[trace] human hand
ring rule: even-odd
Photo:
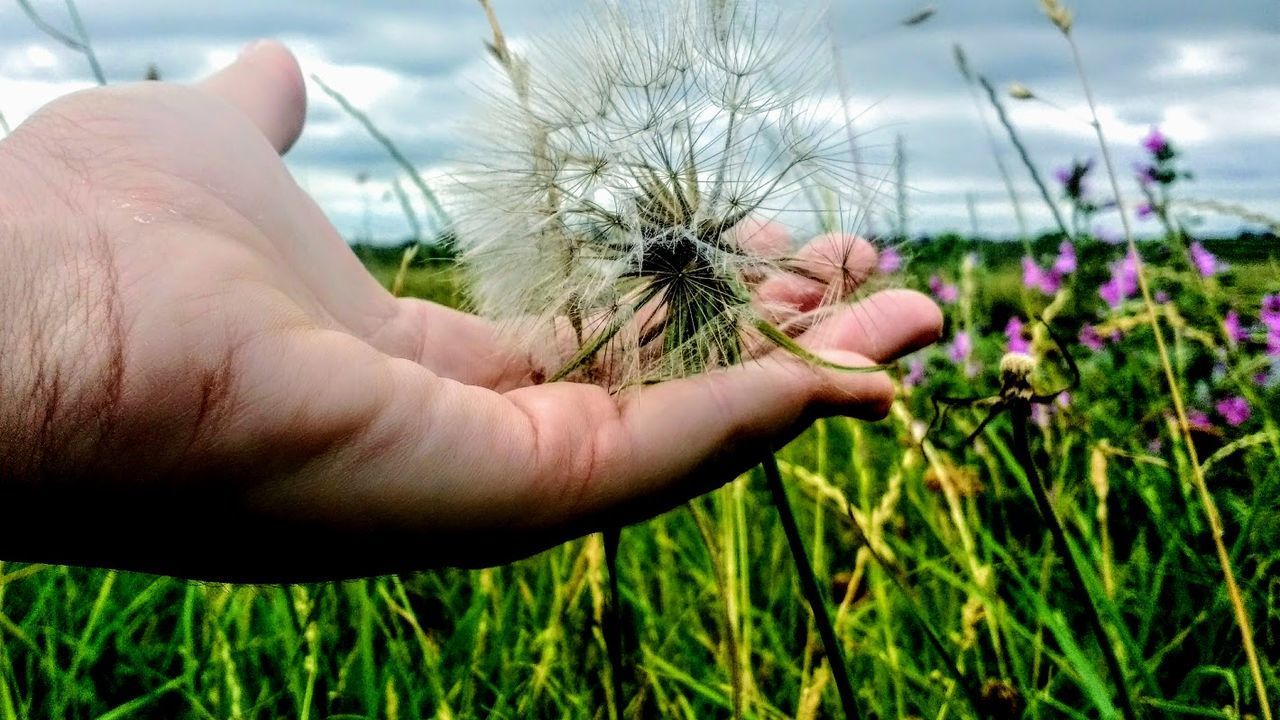
[[[524,556],[608,523],[639,519],[725,483],[821,415],[883,416],[893,396],[886,375],[818,369],[780,351],[738,367],[616,394],[583,383],[534,383],[545,371],[506,347],[485,320],[427,302],[394,298],[375,282],[278,158],[302,131],[306,93],[295,60],[278,44],[260,42],[225,70],[194,87],[154,83],[89,90],[56,100],[0,144],[0,502],[8,511],[0,529],[0,555],[13,559],[118,567],[205,578],[262,581],[333,578],[451,564],[484,564]],[[888,290],[832,315],[800,339],[825,357],[846,366],[886,362],[936,339],[942,322],[937,307],[918,293]],[[875,252],[863,241],[828,237],[804,250],[812,258],[839,257],[845,272],[866,274],[875,264]],[[793,276],[764,279],[758,293],[803,308],[825,292],[821,283]]]

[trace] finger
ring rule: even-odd
[[[779,222],[755,218],[748,218],[734,226],[730,232],[733,240],[743,250],[765,258],[778,258],[787,255],[792,249],[793,240],[792,235],[786,227]]]
[[[936,342],[941,336],[943,321],[941,310],[929,297],[915,291],[894,289],[878,292],[851,305],[835,309],[798,338],[799,343],[813,350],[832,349],[858,353],[878,363],[885,363]]]
[[[817,416],[836,414],[870,418],[883,417],[892,399],[892,384],[885,374],[820,369],[780,353],[753,363],[647,387],[620,399],[593,385],[555,383],[519,389],[504,395],[436,378],[416,364],[391,360],[392,382],[359,382],[381,391],[380,412],[359,438],[345,443],[339,483],[318,487],[314,481],[272,493],[273,502],[285,501],[335,525],[390,529],[396,534],[470,532],[534,533],[568,526],[580,530],[635,502],[657,511],[726,482],[759,460],[761,453],[790,439]],[[855,354],[834,352],[827,358],[842,365],[867,366],[871,361]]]
[[[287,151],[300,135],[305,118],[306,100],[305,86],[299,66],[291,52],[278,42],[266,40],[255,43],[246,48],[232,64],[200,82],[198,87],[230,103],[246,115],[281,154]]]
[[[816,238],[799,250],[791,264],[795,272],[774,275],[760,284],[756,291],[757,301],[769,316],[777,318],[791,314],[813,310],[827,299],[840,299],[855,290],[875,270],[878,255],[871,243],[861,238],[840,234],[826,234]]]

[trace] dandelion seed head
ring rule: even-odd
[[[767,310],[751,303],[751,281],[794,268],[793,249],[778,242],[776,230],[765,244],[745,240],[764,227],[785,227],[790,238],[804,238],[823,232],[854,232],[865,216],[859,175],[852,162],[842,118],[821,101],[830,72],[816,14],[757,0],[665,0],[646,2],[607,2],[521,52],[520,73],[507,72],[509,84],[490,89],[469,129],[474,162],[460,174],[454,199],[457,233],[476,308],[552,367],[575,353],[584,368],[599,357],[625,358],[602,372],[611,379],[649,380],[689,374],[749,357]]]
[[[1024,352],[1008,352],[1001,359],[999,369],[1003,384],[1007,387],[1026,384],[1038,365],[1034,356]]]

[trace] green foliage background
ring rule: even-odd
[[[6,563],[0,573],[0,718],[62,717],[267,718],[608,718],[614,706],[600,630],[606,583],[600,540],[586,537],[511,566],[475,571],[445,570],[332,584],[264,588],[191,583],[130,573]],[[890,419],[875,425],[840,419],[822,421],[781,453],[783,473],[834,610],[864,711],[871,717],[1113,717],[1113,686],[1009,448],[1008,423],[996,422],[970,447],[946,451],[975,420],[960,414],[928,453],[917,443],[934,391],[992,392],[1005,319],[1026,301],[1016,268],[1019,249],[952,238],[915,248],[910,283],[937,273],[954,278],[963,253],[980,254],[966,303],[976,324],[979,375],[968,379],[939,350],[929,351],[925,384],[904,389]],[[1139,324],[1103,353],[1076,348],[1085,379],[1069,405],[1036,431],[1036,452],[1143,709],[1154,716],[1243,718],[1257,704],[1201,511],[1193,498],[1184,451],[1167,418],[1169,407],[1146,330]],[[750,474],[714,494],[623,533],[620,569],[634,676],[626,717],[730,718],[737,698],[742,717],[835,717],[837,704],[762,477]],[[1280,688],[1280,471],[1274,390],[1259,390],[1248,425],[1202,431],[1196,436],[1226,528],[1226,540],[1246,594],[1267,679]],[[1192,394],[1221,372],[1195,340],[1214,302],[1246,306],[1277,283],[1273,246],[1210,245],[1235,264],[1219,285],[1204,287],[1170,261],[1159,273],[1186,325],[1172,324],[1179,373]],[[458,302],[454,273],[446,260],[414,261],[404,287],[411,293]],[[390,285],[399,265],[398,253],[358,250],[376,276]],[[1094,291],[1085,286],[1117,252],[1103,247],[1079,271],[1080,299]],[[954,661],[984,700],[976,712],[945,669]],[[1042,337],[1036,347],[1046,357],[1040,385],[1063,381],[1050,344]],[[848,518],[848,501],[887,566],[868,554]],[[939,655],[926,640],[926,628],[941,638],[949,658]],[[1152,243],[1143,252],[1159,259],[1163,247]]]

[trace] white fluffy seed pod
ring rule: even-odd
[[[748,227],[784,227],[801,240],[822,232],[855,232],[862,216],[857,198],[866,196],[851,160],[841,103],[830,86],[829,50],[814,13],[752,0],[620,0],[596,3],[594,10],[517,53],[497,58],[505,82],[495,83],[467,132],[473,165],[461,174],[453,200],[458,238],[477,311],[494,319],[556,376],[575,375],[612,385],[680,376],[743,360],[766,338],[786,345],[785,336],[764,322],[769,313],[752,302],[750,282],[772,272],[795,270],[790,248],[758,247]]]

